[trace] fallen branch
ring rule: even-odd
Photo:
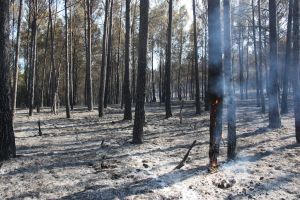
[[[187,152],[182,160],[174,169],[174,170],[179,169],[181,169],[184,165],[190,153],[190,152],[194,146],[195,146],[197,141],[195,140],[189,148]]]

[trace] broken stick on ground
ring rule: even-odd
[[[174,169],[174,170],[179,169],[181,169],[184,165],[190,153],[190,152],[192,149],[196,144],[196,139],[189,148],[187,152],[182,160]]]

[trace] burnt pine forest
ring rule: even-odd
[[[294,0],[0,0],[0,199],[193,199],[300,199],[300,1]]]

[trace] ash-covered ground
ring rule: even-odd
[[[235,162],[226,162],[226,123],[224,119],[224,140],[221,145],[220,161],[221,165],[219,172],[211,175],[207,171],[208,158],[209,124],[209,113],[205,112],[200,116],[194,116],[195,108],[191,102],[185,102],[182,114],[182,124],[180,124],[180,105],[173,105],[173,117],[169,119],[164,119],[164,107],[158,104],[146,104],[146,118],[147,122],[145,127],[144,144],[140,145],[131,144],[133,121],[122,121],[123,112],[118,105],[107,108],[104,118],[98,118],[96,111],[88,113],[84,107],[77,107],[72,113],[72,119],[65,119],[64,108],[61,108],[58,115],[52,115],[47,108],[30,118],[27,117],[27,110],[18,110],[15,122],[15,131],[18,157],[4,163],[0,169],[0,199],[140,199],[283,199],[300,199],[300,145],[296,145],[293,113],[282,117],[283,128],[275,130],[268,129],[268,115],[261,115],[255,104],[255,99],[238,102],[237,130],[238,136],[238,156]],[[183,158],[193,140],[197,140],[197,144],[192,150],[185,165],[179,170],[173,170]],[[38,136],[38,128],[37,123],[40,119],[43,136]]]

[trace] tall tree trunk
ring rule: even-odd
[[[159,66],[159,99],[161,105],[162,102],[162,51],[160,46],[160,51]]]
[[[136,65],[135,56],[135,44],[134,39],[135,33],[135,29],[136,13],[137,3],[135,3],[134,6],[132,22],[131,31],[131,46],[132,68],[132,81],[131,79],[132,85],[131,83],[132,91],[131,95],[132,97],[132,102],[135,103],[136,89],[136,70],[135,63]]]
[[[164,117],[168,118],[172,116],[171,105],[171,58],[172,32],[172,16],[173,4],[173,0],[169,0],[169,17],[168,21],[167,40],[166,57],[165,76],[165,106],[166,116]]]
[[[292,79],[293,80],[294,106],[295,124],[296,140],[299,144],[300,142],[300,95],[299,70],[299,63],[300,57],[299,59],[300,48],[299,43],[300,41],[299,24],[300,15],[299,10],[299,1],[295,0],[294,3],[293,23],[293,38],[294,42],[293,55],[293,64],[292,66],[294,67]]]
[[[50,74],[50,92],[49,92],[51,96],[51,109],[54,114],[58,113],[57,112],[57,107],[56,88],[56,73],[55,59],[54,48],[54,36],[53,23],[52,14],[52,10],[51,5],[52,7],[53,0],[49,0],[49,14],[50,32],[50,42],[51,46],[50,51],[51,60],[50,69],[51,73]]]
[[[70,96],[69,94],[70,102],[70,107],[72,112],[74,109],[74,103],[73,98],[74,90],[74,79],[73,74],[74,69],[73,56],[73,10],[71,5],[70,7],[70,20],[69,18],[70,27],[69,36],[70,34],[69,45],[70,46],[69,53],[69,61],[70,65],[69,69],[70,77]]]
[[[107,32],[108,30],[107,25],[108,15],[110,0],[106,0],[105,3],[105,13],[104,22],[103,33],[102,52],[102,61],[101,68],[100,81],[99,96],[99,100],[98,111],[99,117],[103,117],[104,113],[104,102],[105,92],[106,76],[107,62],[106,64],[107,58]]]
[[[90,0],[86,0],[87,14],[86,16],[87,20],[87,46],[86,67],[86,71],[87,89],[86,87],[87,93],[87,102],[88,110],[91,111],[93,110],[93,95],[92,82],[91,63],[91,52],[92,54],[91,45],[91,9]]]
[[[66,116],[67,118],[71,118],[70,111],[70,76],[69,69],[70,71],[69,58],[69,38],[68,13],[68,5],[67,7],[68,0],[65,0],[65,37],[65,68],[66,72],[65,77],[66,78],[65,83],[65,98]]]
[[[13,89],[12,94],[13,92],[12,99],[12,113],[14,117],[16,110],[17,88],[18,88],[18,80],[19,68],[18,64],[19,60],[20,42],[20,30],[22,14],[23,4],[23,0],[20,0],[19,8],[19,12],[17,26],[17,34],[15,50],[15,54],[14,69],[14,74]]]
[[[232,53],[231,51],[232,47],[231,40],[232,42],[231,31],[231,9],[230,0],[225,0],[223,1],[224,11],[224,18],[223,16],[224,24],[224,62],[225,82],[227,91],[228,99],[227,103],[228,111],[227,109],[228,131],[228,150],[227,155],[228,159],[234,159],[236,155],[236,103],[234,94],[233,89],[233,85],[232,62]]]
[[[130,13],[130,0],[126,0],[126,24],[125,43],[125,67],[123,92],[125,106],[124,113],[124,120],[131,120],[132,118],[131,104],[130,85],[129,71],[130,57]]]
[[[240,72],[239,70],[240,92],[240,97],[242,101],[244,98],[244,58],[243,47],[244,41],[243,32],[244,32],[241,22],[239,25],[238,47],[239,49],[239,66]],[[240,7],[241,9],[241,6]]]
[[[292,24],[293,12],[293,8],[294,0],[289,0],[289,11],[288,18],[287,33],[286,48],[285,63],[285,67],[283,71],[283,89],[281,107],[281,114],[287,114],[288,112],[288,88],[289,82],[288,78],[290,74],[290,66],[292,58],[291,59],[292,49]]]
[[[269,0],[269,17],[270,39],[270,53],[269,86],[269,90],[270,88],[269,95],[269,127],[272,128],[280,128],[281,126],[281,119],[279,110],[278,87],[279,89],[278,70],[278,64],[277,59],[278,61],[277,44],[277,15],[276,0]]]
[[[256,72],[255,70],[256,76],[256,93],[257,107],[260,107],[261,105],[260,99],[259,96],[260,93],[259,88],[259,75],[257,54],[257,50],[256,35],[256,30],[255,19],[255,15],[254,0],[252,0],[252,20],[253,40],[254,49],[255,63],[255,68]]]
[[[259,46],[258,50],[259,60],[259,85],[260,95],[261,107],[261,111],[264,115],[265,113],[265,100],[263,84],[263,72],[262,67],[263,63],[262,56],[262,32],[261,15],[261,2],[262,1],[258,0],[258,17],[259,35]]]
[[[0,114],[1,112],[0,119],[0,161],[6,160],[12,157],[16,157],[16,150],[14,133],[13,126],[13,119],[11,107],[9,76],[9,68],[10,70],[9,61],[9,0],[1,0],[0,3]]]
[[[33,2],[34,9],[33,14],[33,19],[31,27],[32,32],[31,39],[31,56],[30,69],[30,73],[29,78],[30,76],[29,83],[29,116],[32,116],[33,114],[34,103],[35,89],[35,74],[36,70],[37,44],[37,0],[36,0],[34,1]]]
[[[152,60],[151,67],[152,65],[151,73],[152,71],[151,75],[152,93],[152,102],[156,102],[155,86],[154,77],[154,43],[155,45],[154,40],[153,38],[152,41],[153,39],[152,44],[152,53],[151,51],[152,56]]]
[[[248,99],[248,95],[249,83],[249,51],[250,35],[250,29],[248,26],[247,31],[247,40],[246,55],[246,76],[245,91],[246,99]]]
[[[138,53],[139,51],[138,60],[138,74],[137,79],[138,84],[136,90],[136,95],[135,116],[133,132],[133,138],[132,142],[135,144],[139,144],[143,143],[143,128],[145,120],[145,112],[144,108],[145,100],[146,73],[147,59],[147,50],[148,34],[148,30],[149,0],[140,0],[140,19],[139,34]]]
[[[116,95],[115,103],[118,104],[119,104],[120,92],[120,76],[119,72],[120,66],[120,51],[121,37],[122,21],[122,3],[121,6],[120,11],[119,24],[119,28],[118,43],[117,58],[116,75],[116,85],[115,89]]]
[[[111,64],[112,60],[111,61],[112,49],[112,24],[113,4],[113,0],[111,0],[110,13],[109,21],[108,34],[108,41],[107,58],[107,65],[106,78],[105,91],[104,104],[104,108],[107,108],[107,105],[111,103],[110,99],[111,95],[111,91],[112,92],[109,87],[111,82],[111,74],[112,68]]]
[[[220,0],[208,0],[208,21],[209,41],[208,39],[209,47],[208,45],[209,53],[209,68],[208,72],[209,80],[208,86],[209,100],[211,108],[210,115],[210,141],[209,150],[210,168],[213,170],[218,166],[217,161],[217,155],[218,157],[222,130],[222,123],[223,101],[223,85],[222,62],[221,41],[220,4]]]
[[[195,74],[196,86],[195,84],[196,94],[196,102],[195,100],[196,106],[196,113],[197,115],[201,114],[200,96],[200,90],[199,77],[198,60],[198,45],[197,34],[196,17],[196,9],[195,0],[193,0],[193,19],[194,37],[194,50]]]

